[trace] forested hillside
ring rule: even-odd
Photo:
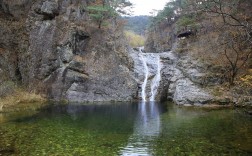
[[[124,27],[125,31],[125,34],[128,41],[132,47],[139,47],[143,46],[145,41],[147,28],[148,28],[150,20],[148,19],[151,17],[147,16],[126,16],[121,18],[125,21],[125,23]]]
[[[183,56],[187,55],[205,64],[205,67],[208,67],[209,75],[218,79],[222,87],[218,88],[215,88],[215,94],[222,94],[225,86],[229,86],[226,90],[234,89],[234,94],[242,94],[248,96],[252,96],[252,74],[251,70],[252,64],[252,9],[252,0],[208,0],[204,1],[194,0],[175,0],[166,4],[165,8],[157,14],[157,16],[152,19],[146,43],[146,51],[154,51],[159,52],[174,49],[177,55]]]
[[[144,36],[149,25],[150,19],[150,17],[148,16],[126,16],[122,18],[126,21],[125,28],[126,30],[135,32],[135,33],[139,35],[143,35]]]

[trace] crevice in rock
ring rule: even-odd
[[[179,36],[176,37],[181,38],[185,37],[186,38],[194,34],[193,33],[193,32],[189,30],[184,32],[183,32],[177,35]]]
[[[54,20],[58,15],[59,17],[59,13],[57,12],[50,13],[42,12],[41,9],[36,9],[34,10],[35,12],[36,13],[43,16],[43,21],[50,20]]]
[[[62,82],[64,85],[65,83],[66,76],[68,69],[68,67],[66,67],[62,73],[62,79],[63,77]]]
[[[50,20],[54,20],[56,16],[49,14],[43,14],[43,21]]]
[[[59,68],[56,68],[56,69],[50,72],[50,74],[49,74],[44,78],[43,82],[44,82],[48,81],[51,77],[51,76],[55,74],[55,72],[57,72]]]
[[[169,95],[168,89],[169,91],[169,85],[165,85],[165,87],[164,85],[160,94],[160,101],[163,102],[168,101],[166,100],[172,101],[172,99],[168,99]]]
[[[81,31],[78,31],[74,34],[73,45],[74,43],[73,48],[73,54],[78,55],[83,54],[81,53],[85,52],[86,49],[90,39],[90,35],[86,33]]]
[[[22,77],[18,64],[15,71],[15,74],[17,81],[21,82],[22,81]]]
[[[79,73],[82,74],[86,75],[88,78],[89,74],[81,70],[75,68],[69,67],[68,68],[68,69]]]

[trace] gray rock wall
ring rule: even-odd
[[[206,104],[210,103],[214,101],[214,96],[211,95],[211,92],[202,86],[202,81],[205,80],[205,76],[207,72],[204,65],[198,62],[188,55],[184,55],[183,57],[178,56],[174,51],[168,51],[170,52],[156,53],[149,53],[145,59],[149,61],[154,60],[154,58],[150,56],[159,55],[161,62],[161,79],[160,84],[158,88],[158,93],[155,98],[156,101],[164,101],[171,100],[180,105],[199,105]],[[135,63],[134,69],[135,73],[135,78],[136,76],[139,86],[139,97],[141,97],[141,91],[143,90],[142,85],[145,78],[145,71],[143,63],[142,58],[144,54],[136,50],[131,52],[131,57],[134,59]],[[145,91],[147,101],[150,100],[151,94],[150,90],[152,86],[152,82],[156,73],[156,66],[155,62],[147,62],[148,72],[148,77],[146,86]]]
[[[199,105],[204,104],[211,103],[214,98],[208,90],[201,85],[201,80],[207,72],[206,70],[199,70],[205,66],[199,63],[200,62],[195,62],[192,58],[188,56],[184,56],[184,58],[178,57],[174,52],[170,51],[171,52],[165,52],[160,54],[163,63],[162,76],[162,81],[160,87],[160,97],[164,100],[169,100],[167,99],[173,100],[176,104],[180,104],[184,105],[188,104],[193,105]],[[185,62],[191,62],[186,64]]]
[[[132,75],[133,60],[128,55],[128,48],[123,36],[122,30],[115,25],[109,28],[99,29],[89,20],[84,8],[88,5],[89,1],[85,0],[72,1],[70,0],[52,0],[32,1],[26,0],[20,1],[16,0],[14,4],[4,0],[0,2],[4,16],[8,14],[11,18],[23,23],[25,28],[22,32],[27,34],[25,39],[27,44],[23,51],[13,52],[16,56],[15,63],[12,63],[0,55],[0,59],[5,60],[7,64],[0,66],[0,69],[5,70],[8,64],[14,65],[14,69],[10,69],[11,71],[17,68],[21,76],[21,81],[32,89],[45,93],[50,99],[76,101],[80,102],[87,101],[128,101],[137,98],[137,84]],[[9,53],[7,51],[10,45],[6,45],[4,49],[5,53]],[[6,41],[3,37],[0,41],[0,46]],[[7,42],[12,42],[14,36]],[[3,34],[7,37],[12,34]],[[22,16],[18,13],[22,11]],[[3,16],[1,19],[5,20]],[[14,51],[12,48],[10,51]]]
[[[89,1],[85,0],[72,1],[70,0],[43,0],[39,1],[23,0],[0,0],[0,73],[9,79],[20,82],[28,86],[31,90],[35,90],[46,94],[50,99],[76,101],[80,102],[87,101],[127,101],[137,99],[141,90],[140,86],[144,77],[140,67],[138,72],[132,60],[137,58],[127,46],[121,30],[115,25],[109,28],[103,29],[99,29],[90,21],[84,8],[88,5]],[[159,87],[156,99],[161,100],[165,100],[169,99],[174,101],[178,104],[204,104],[215,100],[205,86],[221,84],[222,80],[214,75],[209,74],[208,70],[223,70],[221,69],[215,69],[201,63],[188,55],[179,56],[172,52],[159,53],[162,61],[162,80]],[[150,90],[150,86],[147,86],[146,90]],[[133,73],[134,67],[137,72]],[[128,52],[131,51],[131,58]],[[173,45],[169,43],[169,48]],[[154,77],[150,75],[150,80]]]

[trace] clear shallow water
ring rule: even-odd
[[[134,155],[132,156],[145,155],[209,155],[252,155],[252,118],[241,111],[243,110],[217,110],[211,111],[200,108],[186,107],[179,107],[172,104],[144,103],[120,103],[116,104],[94,105],[76,105],[50,106],[38,112],[27,112],[12,114],[0,114],[0,155],[85,155],[89,156]]]

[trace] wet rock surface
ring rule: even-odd
[[[157,96],[157,91],[158,89],[161,76],[160,74],[162,63],[161,65],[159,54],[155,53],[143,53],[143,52],[142,48],[136,48],[138,49],[133,49],[130,54],[134,61],[134,69],[136,81],[138,82],[139,89],[138,94],[139,100],[146,101],[155,101],[155,100],[159,101],[159,99]]]
[[[153,54],[148,53],[146,58],[150,60],[155,60],[151,55],[159,55],[162,64],[161,71],[161,78],[160,83],[156,97],[156,100],[161,101],[169,100],[173,100],[176,104],[180,104],[185,105],[185,104],[196,105],[200,105],[210,103],[214,98],[210,93],[201,86],[202,77],[205,75],[204,71],[200,65],[200,64],[196,65],[196,63],[189,57],[182,59],[177,56],[173,51],[166,52]],[[135,61],[135,69],[137,80],[141,87],[144,77],[144,68],[141,61],[140,52],[135,50],[131,55]],[[150,94],[151,82],[156,74],[157,66],[150,63],[148,64],[149,70],[148,81],[146,89],[147,98],[151,96]],[[186,62],[192,62],[190,63],[184,63]],[[138,97],[141,97],[140,93]],[[140,88],[140,92],[142,88]]]

